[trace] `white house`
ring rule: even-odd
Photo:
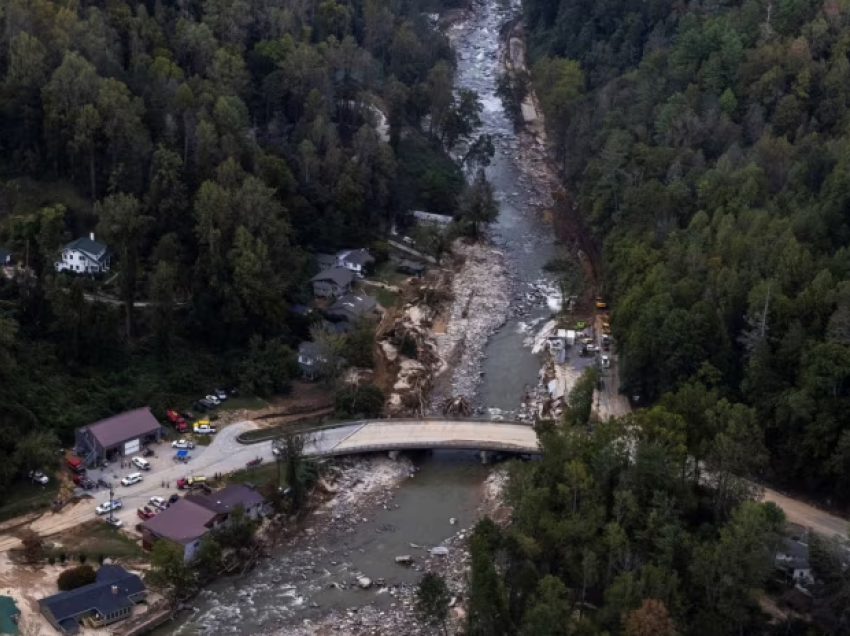
[[[357,275],[363,275],[369,264],[375,261],[374,257],[370,255],[368,251],[364,249],[359,249],[355,250],[344,250],[337,253],[337,267],[343,267]]]
[[[95,240],[93,232],[89,237],[80,237],[64,246],[61,251],[61,259],[55,263],[55,270],[60,271],[70,271],[80,273],[101,273],[109,271],[110,263],[110,256],[107,246]]]

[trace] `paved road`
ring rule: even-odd
[[[500,450],[514,450],[518,452],[534,452],[538,447],[533,429],[526,425],[501,422],[460,422],[401,420],[354,423],[313,433],[305,447],[306,454],[314,456],[342,455],[361,451],[403,448],[433,448],[438,447]],[[127,487],[120,485],[120,478],[138,470],[129,468],[121,469],[112,464],[107,471],[90,471],[90,476],[96,479],[102,477],[115,484],[115,498],[121,500],[124,506],[114,514],[129,528],[139,522],[135,509],[146,504],[152,496],[168,497],[177,491],[175,483],[180,478],[198,475],[209,476],[216,472],[228,473],[244,468],[247,462],[256,457],[262,457],[265,462],[273,461],[271,441],[242,446],[236,439],[244,431],[256,428],[254,422],[239,422],[224,428],[208,447],[198,446],[190,452],[192,459],[186,464],[173,462],[174,451],[166,444],[155,447],[156,457],[149,458],[153,470],[144,473],[143,482]],[[86,499],[58,514],[46,513],[27,525],[42,536],[50,536],[96,518],[95,507],[109,499],[108,491],[102,490],[94,494],[94,499]],[[17,537],[6,536],[0,540],[0,551],[19,546]],[[163,482],[170,482],[170,488],[163,487]]]
[[[359,452],[409,448],[456,448],[490,450],[507,450],[523,453],[535,452],[539,447],[534,429],[525,424],[501,422],[427,420],[377,420],[353,423],[313,433],[305,448],[306,454],[316,456],[351,454]],[[216,472],[229,473],[243,468],[250,459],[260,457],[266,462],[273,461],[271,441],[250,445],[240,445],[236,438],[244,431],[256,428],[254,422],[241,422],[225,427],[208,447],[198,447],[191,452],[193,457],[188,464],[174,463],[172,449],[166,444],[157,447],[157,457],[151,459],[152,471],[144,473],[144,481],[126,488],[116,482],[134,469],[126,469],[116,472],[113,465],[104,477],[116,483],[116,497],[122,500],[123,508],[115,514],[127,527],[137,524],[136,508],[147,503],[152,496],[168,497],[176,491],[175,482],[181,478],[196,475],[209,476]],[[767,489],[765,499],[776,503],[785,510],[789,520],[826,534],[847,534],[847,521]],[[92,499],[86,499],[58,514],[46,513],[27,525],[43,536],[50,536],[96,518],[95,507],[108,499],[108,492],[101,491]],[[0,539],[0,551],[18,547],[20,540],[7,534],[13,523],[7,522],[0,529],[6,536]],[[163,481],[170,482],[170,488],[163,487]],[[92,477],[101,476],[93,471]]]

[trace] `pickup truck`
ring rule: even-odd
[[[196,421],[194,427],[194,433],[199,434],[216,434],[216,427],[210,424],[208,419]]]
[[[66,464],[71,471],[77,474],[83,474],[87,471],[84,466],[83,460],[77,457],[68,457],[65,461]]]
[[[167,418],[175,428],[177,430],[180,432],[184,432],[188,430],[188,425],[185,420],[180,414],[173,410],[168,410],[165,412]]]

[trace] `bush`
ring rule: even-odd
[[[101,565],[104,563],[105,557],[103,554],[98,554],[97,559],[99,565]]]
[[[56,558],[52,555],[48,557],[48,561],[49,565],[54,565],[56,561]]]
[[[81,564],[85,564],[85,563],[87,559],[87,555],[84,553],[80,553],[78,559],[80,563]]]
[[[59,554],[59,558],[60,564],[64,565],[66,561],[66,554],[63,552]]]
[[[378,416],[383,409],[385,398],[380,388],[372,384],[364,384],[362,385],[346,385],[336,392],[334,404],[336,415],[345,418],[363,417],[369,418]]]
[[[77,567],[68,569],[62,572],[57,579],[58,590],[65,591],[76,589],[95,582],[96,576],[94,568],[89,565],[81,565]]]

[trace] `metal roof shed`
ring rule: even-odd
[[[115,454],[127,456],[140,452],[142,446],[145,441],[159,439],[161,432],[161,425],[152,414],[148,406],[117,415],[77,429],[77,446],[85,450],[85,461],[87,465]]]

